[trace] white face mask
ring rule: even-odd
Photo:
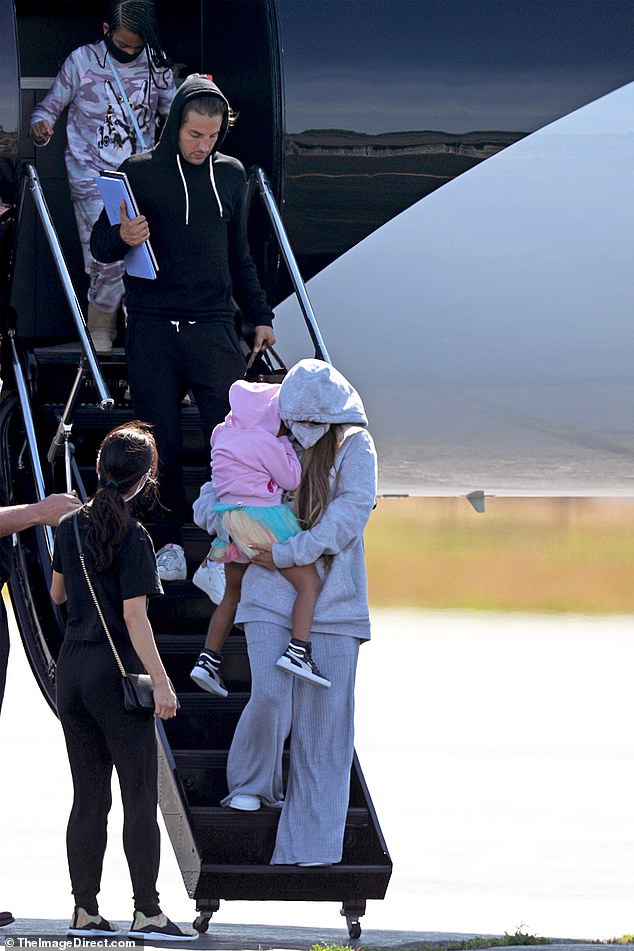
[[[136,488],[132,493],[124,498],[124,502],[129,502],[134,498],[142,491],[146,484],[150,474],[149,470],[145,475],[140,481]]]
[[[287,424],[288,428],[301,447],[306,450],[315,445],[330,428],[330,423],[307,423],[292,421]]]

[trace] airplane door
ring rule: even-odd
[[[0,302],[3,309],[7,302],[10,277],[14,230],[14,215],[17,198],[17,168],[19,113],[19,71],[15,14],[11,0],[1,0],[0,5]]]

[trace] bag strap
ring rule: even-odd
[[[249,357],[245,371],[245,375],[250,370],[258,356],[266,362],[271,371],[280,372],[287,372],[287,368],[273,347],[269,345],[265,350],[256,351],[252,351]],[[273,366],[270,355],[274,357],[278,364],[277,368]]]
[[[123,103],[130,117],[143,152],[147,147],[130,103],[125,91],[118,72],[113,62],[110,54],[106,49],[106,58],[112,72],[121,94]]]
[[[127,678],[127,673],[123,665],[115,646],[97,598],[89,575],[85,563],[85,559],[78,528],[78,512],[72,516],[75,536],[80,560],[86,581],[89,589],[96,609],[121,674],[125,678]]]

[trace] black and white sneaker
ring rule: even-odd
[[[95,915],[90,915],[84,908],[76,907],[67,932],[67,936],[86,937],[109,937],[121,935],[124,933],[120,926],[114,922],[112,923],[99,914]]]
[[[321,687],[327,688],[331,687],[331,682],[321,673],[312,657],[311,643],[306,643],[305,647],[297,647],[291,642],[284,653],[276,663],[277,667]]]
[[[199,933],[183,930],[163,913],[149,918],[139,911],[135,911],[132,925],[128,933],[128,938],[157,941],[193,941],[199,939]]]
[[[219,672],[219,667],[220,661],[212,656],[209,651],[203,650],[200,654],[196,663],[190,674],[190,678],[200,687],[204,690],[218,696],[225,698],[228,696],[228,691],[223,682]]]

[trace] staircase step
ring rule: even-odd
[[[343,864],[319,868],[303,868],[295,866],[245,865],[202,864],[195,895],[207,898],[219,896],[226,900],[253,900],[255,895],[259,901],[273,900],[298,901],[330,901],[353,902],[384,898],[391,873],[390,859],[386,857],[377,863]]]
[[[206,808],[218,807],[220,802],[228,793],[226,773],[228,750],[172,750],[178,775],[190,807]],[[283,756],[283,774],[285,778],[288,771],[288,754],[286,750]]]
[[[196,635],[181,633],[177,635],[173,634],[162,634],[156,637],[159,651],[177,693],[189,693],[200,689],[195,686],[189,676],[200,651],[204,645],[206,631]],[[229,692],[248,693],[251,680],[249,663],[245,647],[244,635],[235,628],[224,645],[221,673]]]
[[[184,581],[163,582],[163,597],[151,598],[148,612],[155,635],[166,635],[177,637],[183,635],[206,634],[208,624],[215,607],[206,594],[198,588],[189,579]],[[193,574],[193,568],[188,568],[190,579]],[[146,522],[146,526],[151,532],[151,527]]]
[[[186,750],[180,749],[172,749],[176,769],[190,806],[195,807],[215,807],[227,795],[226,770],[228,751],[216,749],[203,750],[197,749]],[[361,784],[355,769],[351,773],[350,796],[349,805],[352,809],[365,807],[365,801]],[[284,783],[288,772],[289,753],[285,749],[282,762]]]
[[[239,717],[249,698],[249,694],[245,692],[230,693],[227,698],[219,698],[198,689],[196,693],[179,692],[180,708],[176,717],[165,722],[165,730],[171,749],[229,749]],[[196,690],[194,683],[191,689]]]
[[[46,347],[37,347],[34,351],[37,362],[38,390],[45,393],[48,401],[58,400],[65,404],[78,368],[81,354],[81,346],[77,342]],[[112,357],[98,356],[101,372],[111,395],[117,404],[123,404],[127,381],[127,364],[124,348],[113,348]],[[87,366],[84,378],[79,394],[79,400],[83,403],[98,403],[98,396],[94,381]]]
[[[95,455],[101,440],[106,432],[135,418],[131,405],[115,405],[111,410],[103,411],[92,401],[79,403],[76,407],[73,419],[73,433],[72,440],[76,447],[78,460],[82,458],[89,462],[91,449]],[[207,463],[209,450],[205,442],[201,426],[199,413],[196,406],[182,406],[181,411],[181,427],[183,434],[183,449],[185,463],[190,455],[195,455],[195,465],[200,466]],[[53,433],[62,414],[71,386],[70,382],[66,381],[66,391],[61,402],[47,402],[40,405],[41,418],[48,421]]]
[[[260,865],[269,862],[274,847],[280,810],[262,806],[257,812],[247,813],[223,807],[191,807],[190,812],[193,830],[204,864],[209,862],[232,865],[236,863]],[[370,860],[363,852],[363,843],[370,821],[367,809],[348,809],[344,839],[344,863],[355,861],[359,863]]]

